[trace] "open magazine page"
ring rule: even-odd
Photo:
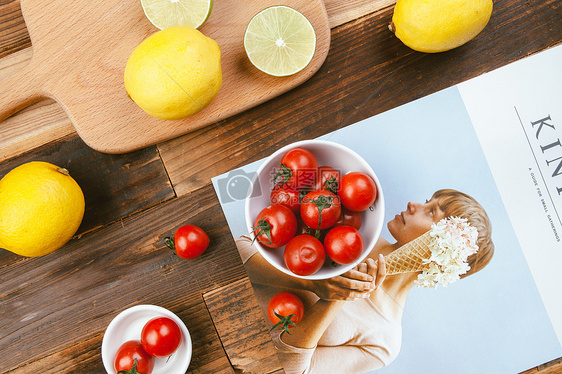
[[[556,323],[549,315],[550,303],[542,298],[561,292],[562,283],[554,278],[546,292],[537,288],[542,286],[526,251],[522,250],[524,235],[544,224],[544,213],[540,216],[543,220],[531,217],[518,224],[510,211],[510,205],[503,190],[511,188],[511,183],[532,182],[530,171],[521,180],[497,182],[497,166],[488,164],[490,137],[498,137],[495,133],[476,132],[471,120],[476,118],[465,102],[470,94],[465,88],[452,87],[326,135],[320,138],[341,144],[354,150],[370,164],[382,185],[385,201],[385,223],[406,208],[408,201],[423,202],[439,189],[452,188],[473,196],[484,207],[492,223],[495,254],[489,265],[479,272],[444,288],[432,289],[414,288],[409,294],[403,314],[401,350],[395,360],[376,373],[517,373],[562,356],[562,347],[557,336]],[[247,187],[262,160],[212,179],[214,186],[235,240],[250,231],[245,225],[244,202]],[[522,201],[537,201],[536,185],[525,189],[510,192]],[[545,242],[543,251],[560,251],[559,242]],[[394,240],[385,226],[381,234],[388,242]],[[547,280],[554,269],[545,267],[543,278]],[[505,140],[504,149],[521,146]],[[261,186],[261,193],[270,194],[269,186]],[[501,167],[528,169],[520,164]],[[508,128],[502,139],[512,138]],[[554,232],[546,230],[550,240]],[[530,147],[524,143],[526,153]],[[548,114],[555,114],[554,107]],[[538,169],[535,178],[540,179]]]
[[[459,85],[460,92],[482,145],[518,239],[560,342],[562,342],[562,273],[559,268],[562,263],[562,142],[562,47],[559,46],[483,76]]]

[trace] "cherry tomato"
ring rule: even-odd
[[[270,199],[271,203],[274,205],[278,204],[286,206],[291,209],[293,213],[298,214],[300,209],[300,192],[294,188],[287,185],[275,185],[271,192]]]
[[[349,226],[353,227],[358,230],[361,228],[362,222],[362,212],[354,212],[342,206],[341,212],[342,210],[340,217],[334,226]]]
[[[350,226],[337,226],[330,230],[327,234],[324,240],[324,245],[326,253],[335,263],[342,265],[346,265],[352,263],[360,257],[362,253],[364,244],[363,239],[358,230]]]
[[[300,213],[303,220],[306,225],[314,229],[324,229],[333,226],[339,218],[341,213],[341,205],[338,196],[327,190],[311,191],[301,200]]]
[[[297,189],[309,188],[315,184],[318,171],[318,162],[314,155],[308,150],[301,148],[294,148],[285,153],[280,164],[280,169],[274,179],[276,184],[281,185],[287,185]]]
[[[154,357],[147,353],[139,340],[131,340],[122,344],[117,351],[114,363],[115,370],[124,374],[151,374],[154,367],[155,361]]]
[[[165,357],[169,356],[177,350],[181,342],[182,336],[181,330],[175,321],[167,317],[157,317],[148,321],[144,326],[141,332],[141,344],[147,353],[155,357]]]
[[[359,172],[350,172],[341,178],[339,195],[342,205],[352,211],[363,211],[369,208],[374,202],[377,196],[377,188],[375,182],[369,175]]]
[[[275,248],[281,247],[289,242],[289,240],[295,236],[297,229],[297,221],[295,215],[290,209],[283,205],[270,205],[261,211],[256,218],[253,229],[254,229],[255,240],[266,247]]]
[[[289,241],[286,246],[284,252],[284,260],[288,269],[295,274],[303,276],[311,275],[317,272],[324,264],[326,254],[323,246],[321,242],[313,236],[309,235],[298,235]]]
[[[166,244],[171,248],[175,250],[178,256],[185,259],[192,259],[201,255],[207,248],[210,242],[210,240],[205,231],[198,227],[193,225],[184,225],[177,230],[175,234],[173,243],[167,238]]]
[[[300,321],[304,314],[304,305],[299,297],[289,292],[282,292],[275,295],[269,302],[267,310],[269,319],[274,324],[272,330],[277,327],[281,327],[289,334],[289,328],[296,326]]]
[[[315,190],[320,190],[325,189],[334,193],[337,194],[339,190],[339,185],[341,177],[341,173],[337,170],[332,167],[328,166],[320,166],[318,169],[318,176]]]

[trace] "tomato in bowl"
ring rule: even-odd
[[[116,374],[115,365],[116,356],[122,345],[127,342],[132,341],[138,341],[140,342],[144,326],[150,321],[156,318],[164,317],[172,320],[176,323],[180,330],[180,342],[178,347],[173,353],[166,357],[154,357],[154,362],[152,374],[184,374],[188,369],[192,353],[192,344],[190,334],[182,320],[172,312],[162,307],[154,305],[136,305],[120,312],[110,323],[106,329],[102,340],[101,355],[104,366],[108,374]]]
[[[281,161],[288,152],[296,148],[302,148],[313,154],[316,158],[319,168],[327,166],[340,172],[342,177],[351,172],[356,172],[365,174],[372,178],[376,186],[376,197],[374,203],[367,209],[361,212],[361,226],[359,230],[364,242],[362,254],[349,264],[334,266],[333,262],[326,256],[326,260],[323,266],[313,274],[307,275],[299,275],[290,270],[285,263],[284,256],[285,246],[277,248],[269,248],[256,241],[254,243],[260,253],[266,260],[270,264],[277,269],[291,276],[307,279],[326,279],[342,274],[351,269],[364,260],[372,249],[380,236],[384,221],[384,196],[379,180],[370,165],[359,155],[349,148],[334,142],[323,140],[305,140],[288,145],[278,150],[264,160],[258,169],[251,187],[257,190],[250,192],[245,202],[245,218],[248,232],[253,232],[255,219],[262,210],[271,204],[270,194],[279,181],[274,179],[280,168]]]

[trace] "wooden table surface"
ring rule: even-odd
[[[387,28],[393,9],[392,0],[325,0],[332,30],[330,51],[322,67],[310,80],[281,96],[233,117],[167,142],[122,155],[101,154],[83,143],[56,102],[45,99],[3,121],[0,127],[0,177],[16,166],[32,160],[44,160],[67,168],[83,189],[86,200],[86,214],[77,236],[62,248],[44,257],[24,258],[0,249],[0,373],[104,373],[100,349],[105,328],[120,311],[137,304],[155,304],[173,311],[186,323],[193,341],[193,357],[188,371],[194,373],[259,373],[282,372],[251,288],[210,179],[235,168],[267,156],[280,147],[299,140],[314,138],[445,88],[558,44],[562,41],[562,12],[560,0],[496,0],[490,22],[481,34],[464,46],[441,54],[422,54],[405,47]],[[31,56],[31,45],[17,0],[0,0],[0,77],[8,75],[25,64]],[[182,260],[164,245],[164,239],[187,222],[202,227],[210,235],[211,245],[205,254],[194,260]],[[559,359],[525,372],[561,373],[562,363]]]

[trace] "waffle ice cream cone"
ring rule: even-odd
[[[433,225],[428,232],[397,249],[386,257],[386,267],[388,275],[421,271],[415,282],[419,287],[434,288],[439,284],[445,286],[460,279],[460,275],[465,274],[470,268],[467,261],[469,256],[478,251],[476,243],[478,236],[477,230],[469,224],[466,219],[455,217],[448,217]]]
[[[428,231],[426,233],[397,249],[385,257],[386,265],[386,274],[389,275],[421,271],[427,268],[428,264],[423,262],[431,257],[430,245],[433,239]]]

